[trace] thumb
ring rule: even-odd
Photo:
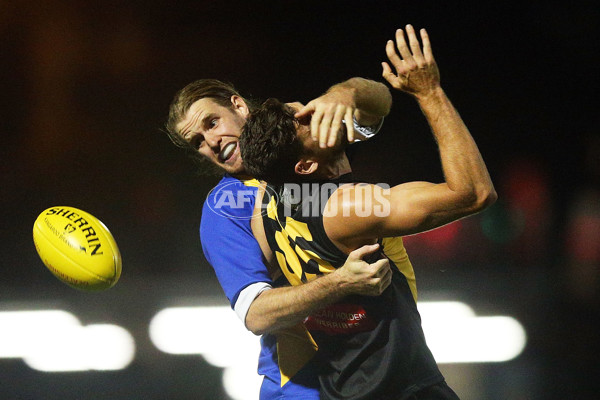
[[[391,81],[395,76],[392,71],[391,68],[387,62],[382,62],[382,77],[386,79],[387,81],[391,83]]]
[[[352,257],[357,259],[361,259],[368,255],[372,254],[379,249],[379,243],[369,245],[365,245],[353,251],[349,254],[349,257]]]

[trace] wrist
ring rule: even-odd
[[[327,287],[327,291],[334,297],[341,298],[351,294],[351,281],[347,277],[345,272],[343,268],[339,268],[331,273],[326,275],[322,278],[324,283]]]
[[[414,93],[414,96],[420,104],[431,102],[436,102],[446,97],[445,93],[441,86],[438,85],[418,93]]]

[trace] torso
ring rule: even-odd
[[[386,238],[381,241],[384,253],[391,258],[393,271],[392,284],[380,297],[352,296],[312,314],[304,323],[319,347],[317,358],[320,369],[321,400],[354,399],[387,399],[388,393],[395,399],[443,379],[425,342],[416,305],[416,287],[412,267],[400,238]],[[276,199],[268,189],[257,203],[262,205],[263,247],[267,244],[272,255],[271,259],[277,262],[288,284],[297,285],[310,281],[343,265],[347,255],[328,238],[323,225],[322,206],[316,215],[303,215],[301,206],[290,209],[286,216],[283,204]]]

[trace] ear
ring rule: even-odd
[[[301,175],[309,175],[315,173],[318,169],[319,165],[318,161],[311,159],[302,159],[296,163],[294,169],[296,174]]]
[[[248,106],[242,97],[237,95],[233,95],[230,100],[231,100],[232,105],[233,109],[239,113],[245,118],[248,116],[249,112]]]

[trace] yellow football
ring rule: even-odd
[[[58,279],[75,288],[88,291],[97,291],[110,288],[117,282],[121,274],[122,263],[120,253],[115,240],[106,226],[98,219],[86,212],[73,207],[64,206],[50,207],[42,212],[35,221],[33,229],[33,238],[36,249],[41,259],[46,266]]]

